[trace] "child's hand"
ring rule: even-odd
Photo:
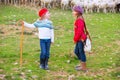
[[[81,39],[82,42],[85,42],[83,41],[85,40]]]
[[[51,44],[54,44],[54,42],[51,42]]]
[[[20,20],[21,25],[24,25],[24,21],[22,20]]]
[[[73,41],[75,45],[77,42]]]
[[[18,22],[17,20],[17,26],[20,25],[24,25],[24,21],[23,20],[19,20]]]

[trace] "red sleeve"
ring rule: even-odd
[[[81,39],[85,40],[86,38],[85,34],[84,33],[84,21],[81,20],[81,19],[77,19],[79,20],[76,20],[75,24],[74,33],[74,42],[77,42]]]

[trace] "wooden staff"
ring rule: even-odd
[[[22,21],[22,27],[21,31],[20,44],[20,66],[22,66],[22,57],[23,49],[23,45],[24,33],[24,23]]]

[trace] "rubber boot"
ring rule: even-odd
[[[82,70],[87,70],[86,66],[86,62],[81,62],[81,66]]]
[[[45,69],[45,66],[44,65],[45,59],[40,59],[40,67],[41,69]]]
[[[80,67],[76,67],[76,69],[77,71],[82,70],[83,71],[87,71],[86,64],[86,62],[81,62],[81,66]]]
[[[48,58],[45,58],[45,70],[49,70],[48,65]]]

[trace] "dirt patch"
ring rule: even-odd
[[[114,42],[116,43],[114,44],[118,44],[116,45],[120,46],[120,40],[118,40]]]
[[[51,72],[51,75],[56,76],[67,77],[67,73],[63,71],[58,71],[56,72]]]
[[[2,74],[0,74],[0,80],[4,80],[6,75]]]
[[[98,77],[99,75],[99,77],[106,76],[111,76],[112,71],[113,72],[117,70],[113,68],[104,69],[106,68],[102,68],[100,69],[95,71],[95,69],[93,72],[93,69],[88,69],[88,72],[84,72],[80,71],[79,74],[78,72],[76,76],[90,76],[97,80],[99,80]],[[101,79],[100,78],[100,80],[101,80]]]
[[[0,73],[3,73],[5,71],[2,69],[0,69]]]
[[[20,35],[22,30],[21,26],[11,25],[0,25],[0,36],[5,37],[3,36],[16,35]],[[33,35],[36,31],[37,33],[37,29],[31,29],[24,27],[24,35]]]
[[[58,71],[54,71],[56,72],[50,71],[50,75],[52,75],[48,77],[50,77],[54,79],[52,80],[67,80],[69,75],[68,74],[68,73],[62,70]],[[48,79],[49,79],[50,78],[48,78]]]

